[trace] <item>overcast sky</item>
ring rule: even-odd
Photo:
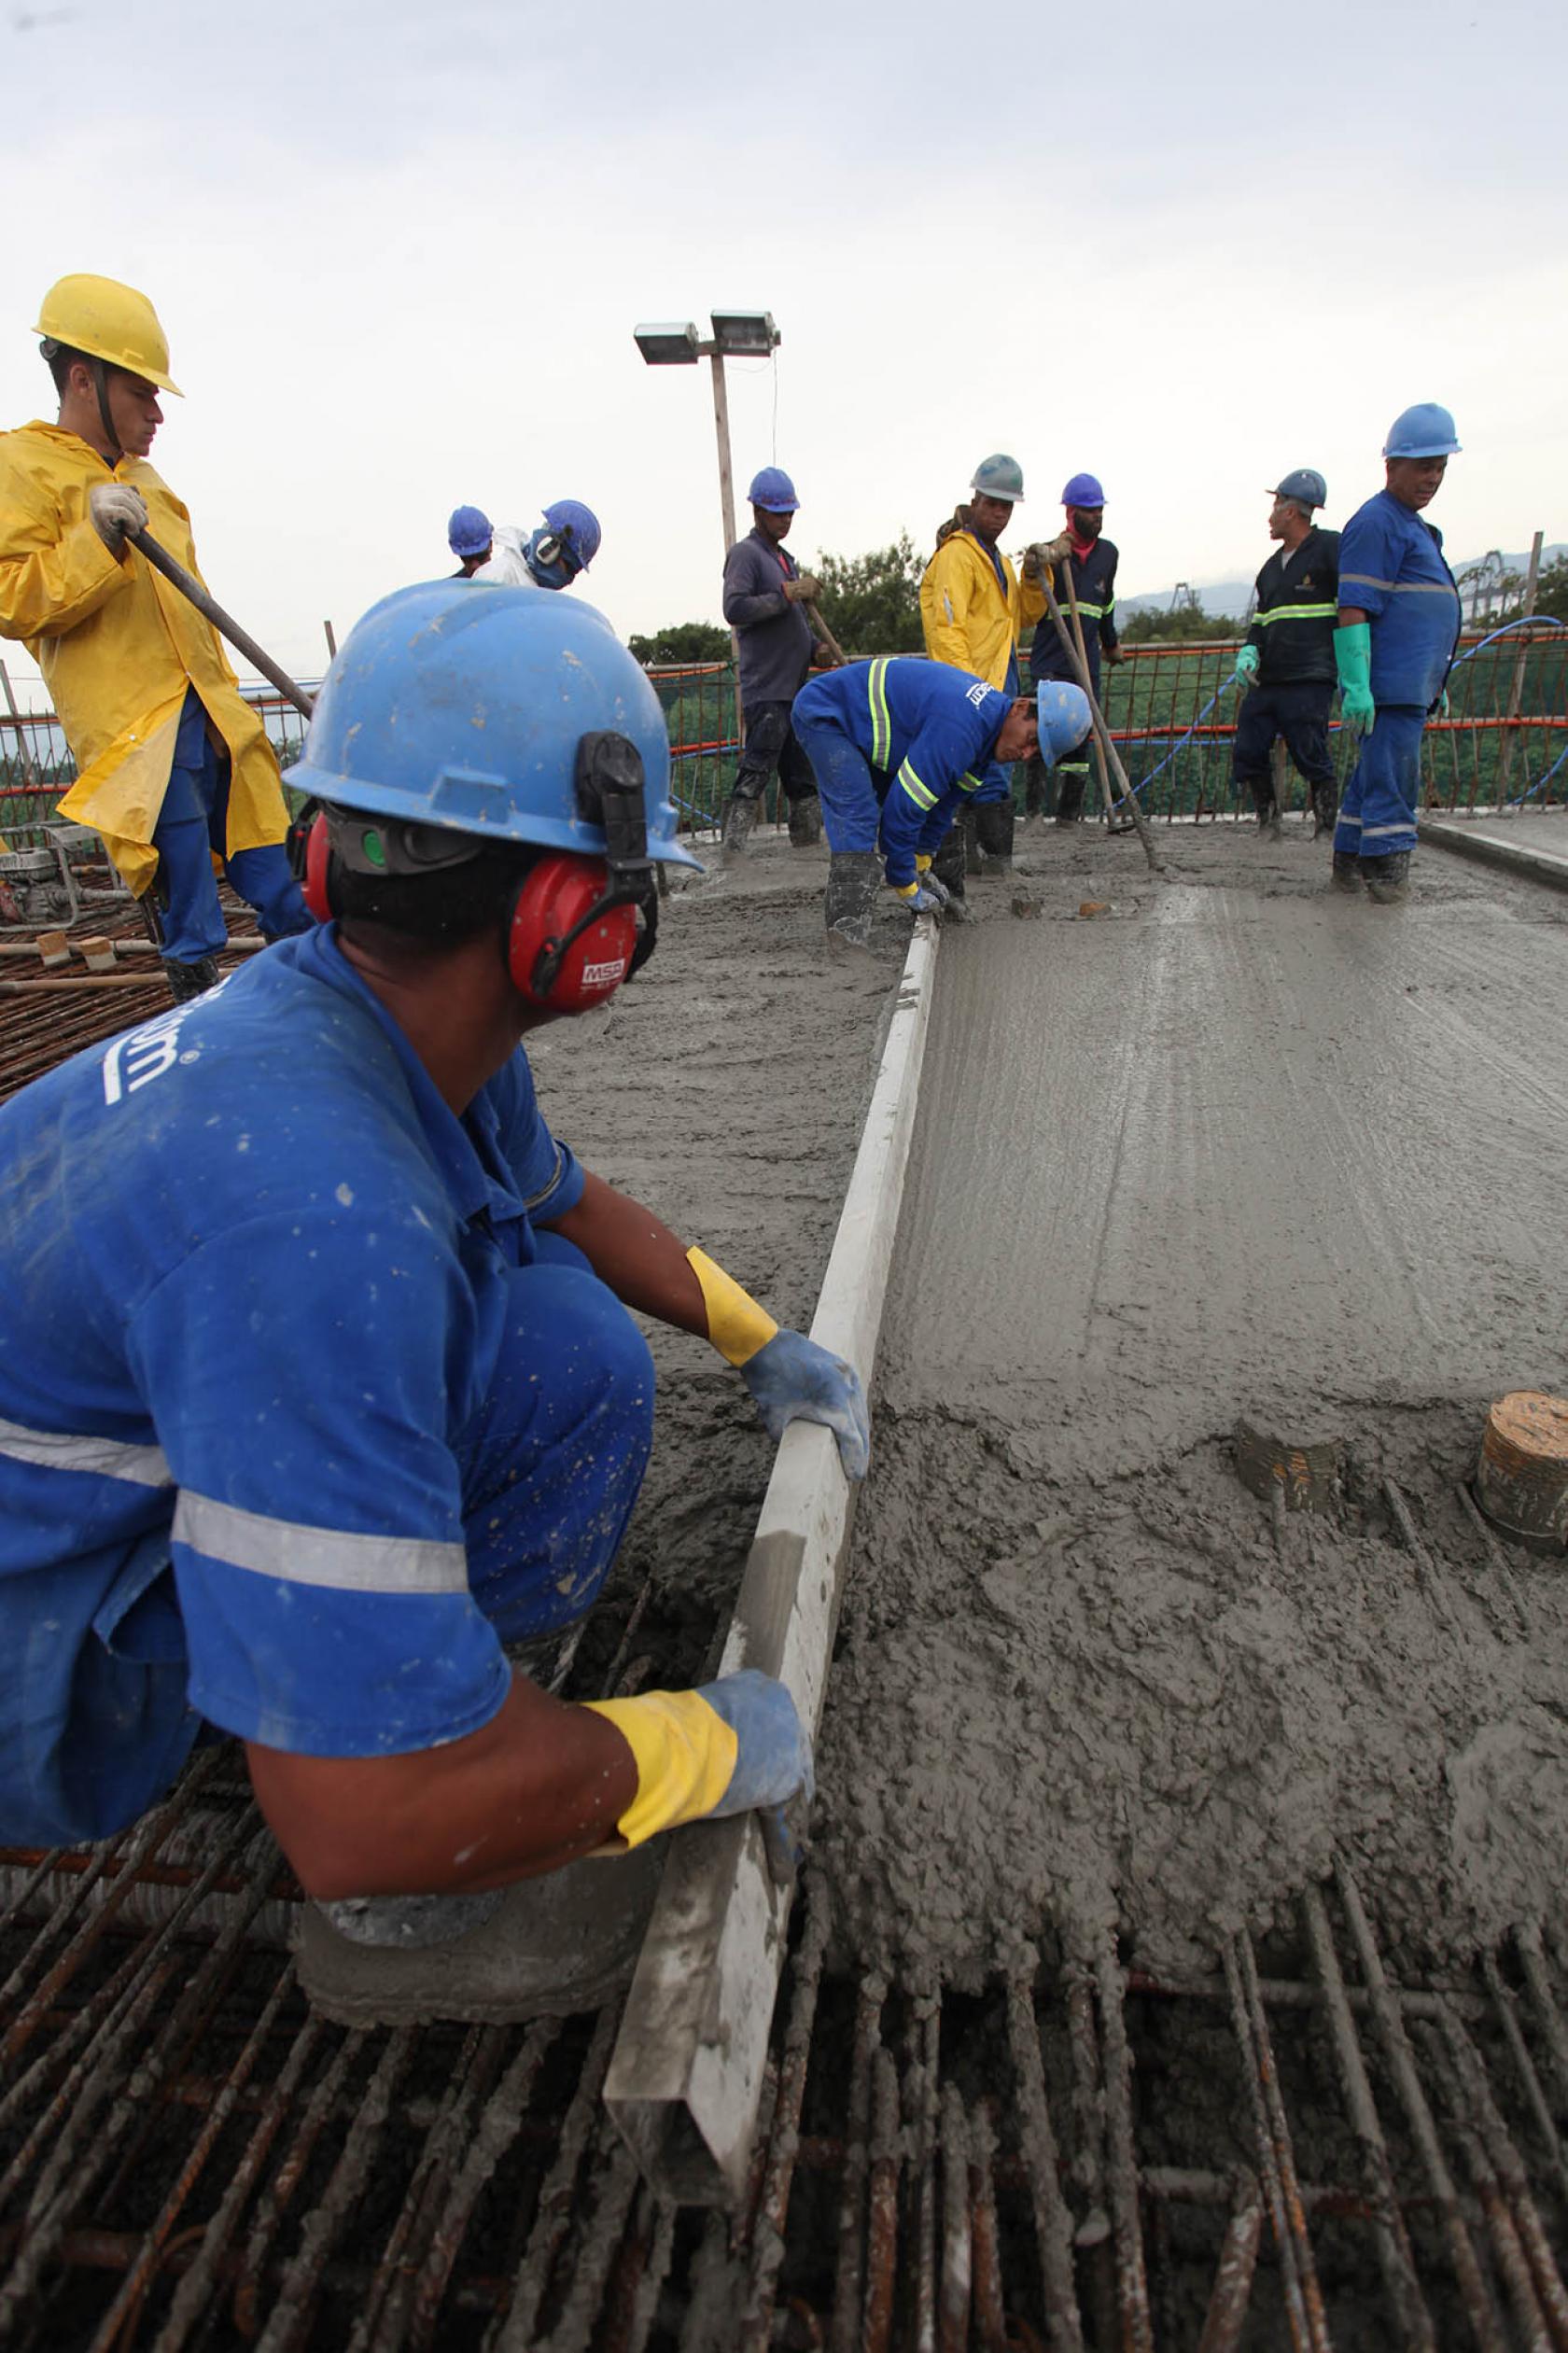
[[[590,592],[623,633],[718,613],[721,537],[707,368],[647,370],[631,339],[639,319],[706,318],[715,304],[772,309],[784,338],[776,361],[730,367],[736,478],[777,458],[803,497],[791,547],[856,554],[908,530],[924,552],[982,454],[1003,447],[1023,463],[1027,497],[1006,545],[1057,527],[1065,476],[1085,467],[1102,477],[1125,593],[1253,572],[1267,553],[1265,485],[1301,463],[1325,472],[1335,524],[1380,483],[1379,448],[1394,412],[1420,398],[1450,405],[1464,446],[1432,512],[1455,557],[1568,536],[1565,91],[1568,14],[1561,0],[1329,0],[1309,9],[1127,1],[1084,7],[731,6],[322,0],[215,8],[180,0],[4,0],[0,423],[54,413],[31,329],[43,290],[62,273],[95,270],[142,287],[163,318],[179,384],[152,460],[192,510],[200,560],[216,595],[301,676],[322,667],[324,616],[343,632],[383,592],[449,569],[444,519],[458,500],[527,526],[553,497],[585,498],[605,525]]]

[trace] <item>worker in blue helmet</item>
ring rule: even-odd
[[[753,528],[727,552],[723,570],[722,612],[735,634],[737,655],[737,694],[745,730],[741,753],[722,819],[722,861],[727,866],[744,859],[769,778],[776,771],[788,805],[790,841],[795,847],[809,848],[820,840],[821,825],[817,781],[791,724],[791,705],[814,665],[831,665],[832,656],[819,651],[806,609],[820,594],[820,581],[802,570],[784,544],[800,506],[793,483],[783,469],[771,465],[757,471],[748,488]]]
[[[851,1367],[774,1319],[708,1256],[580,1164],[539,1111],[523,1043],[539,1028],[608,1001],[653,945],[654,868],[696,863],[677,839],[665,730],[654,690],[598,613],[564,597],[446,581],[399,592],[362,619],[332,661],[294,777],[324,805],[307,851],[306,895],[319,921],[198,999],[70,1060],[0,1108],[0,1150],[16,1176],[0,1250],[11,1329],[0,1357],[0,1842],[68,1846],[114,1835],[166,1793],[195,1744],[219,1733],[243,1741],[255,1795],[302,1884],[354,1935],[401,1937],[380,1899],[413,1902],[421,1937],[475,1924],[503,1888],[589,1855],[620,1854],[679,1822],[779,1804],[810,1783],[810,1738],[784,1686],[756,1673],[581,1707],[550,1697],[506,1651],[581,1618],[601,1588],[641,1484],[652,1433],[653,1365],[630,1309],[707,1339],[745,1381],[770,1432],[802,1416],[833,1429],[848,1477],[867,1464],[865,1401]],[[468,1938],[412,1968],[393,2003],[455,2015],[508,1988],[467,1977]],[[311,1926],[306,1982],[330,2006],[354,1951],[324,1918]]]
[[[1098,700],[1100,695],[1101,660],[1113,665],[1123,660],[1115,621],[1117,547],[1102,534],[1105,492],[1098,476],[1080,470],[1062,486],[1065,531],[1047,546],[1055,593],[1071,627],[1069,581],[1076,598],[1091,685]],[[1067,827],[1081,820],[1090,772],[1087,744],[1082,755],[1061,763],[1053,811],[1050,781],[1038,763],[1025,773],[1025,819],[1053,813],[1057,823]],[[1076,674],[1041,595],[1042,613],[1033,637],[1029,665],[1033,679],[1075,678]],[[1042,560],[1032,549],[1024,560],[1025,581],[1034,585],[1040,579]]]
[[[1047,681],[1034,697],[1010,695],[950,665],[907,657],[847,664],[808,683],[794,701],[794,724],[818,777],[830,850],[825,916],[831,947],[868,947],[875,904],[883,882],[913,915],[956,911],[956,902],[936,868],[958,813],[982,790],[989,770],[1038,753],[1053,763],[1081,745],[1092,723],[1086,698],[1078,686]]]
[[[466,504],[454,509],[448,522],[448,542],[451,550],[459,559],[458,578],[469,578],[491,559],[494,532],[488,517],[477,507]]]
[[[504,525],[495,528],[491,557],[473,576],[486,585],[530,585],[556,591],[566,589],[590,567],[601,545],[601,527],[594,511],[579,500],[563,498],[543,509],[543,522],[525,534],[519,526]]]
[[[1334,835],[1333,880],[1349,892],[1365,886],[1378,903],[1395,903],[1407,893],[1421,790],[1421,745],[1426,719],[1441,706],[1463,618],[1459,590],[1443,553],[1442,535],[1422,514],[1443,482],[1449,458],[1460,450],[1452,413],[1436,402],[1421,402],[1400,413],[1384,445],[1385,486],[1357,511],[1341,533],[1337,623],[1334,643],[1344,721],[1361,735],[1359,755],[1346,788]]]
[[[1023,625],[1044,609],[1038,585],[1019,581],[999,544],[1024,497],[1023,469],[1010,454],[997,451],[983,458],[971,476],[969,495],[937,534],[937,545],[922,577],[919,601],[927,656],[983,680],[1010,698],[1019,693],[1018,644]],[[966,805],[960,825],[945,841],[938,865],[939,877],[953,899],[963,899],[966,869],[1003,873],[1013,862],[1014,810],[1010,765],[994,761]]]
[[[1236,665],[1246,691],[1239,711],[1233,751],[1233,775],[1239,792],[1251,792],[1261,833],[1277,838],[1281,831],[1271,758],[1276,741],[1282,738],[1290,757],[1310,791],[1318,834],[1332,834],[1337,808],[1337,791],[1327,728],[1337,677],[1334,646],[1337,601],[1338,534],[1319,527],[1313,518],[1327,497],[1326,481],[1315,469],[1301,468],[1285,474],[1272,492],[1267,530],[1279,547],[1257,574],[1255,613]]]

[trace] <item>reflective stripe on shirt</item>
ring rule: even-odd
[[[873,766],[883,768],[888,764],[891,744],[891,721],[887,696],[886,676],[889,660],[884,658],[871,662],[868,676],[867,688],[870,710],[872,737],[870,759]]]
[[[1339,584],[1341,591],[1350,586],[1366,586],[1384,593],[1425,594],[1441,595],[1456,601],[1456,592],[1449,581],[1393,581],[1368,575],[1345,573],[1340,576]],[[1346,598],[1344,602],[1350,605],[1353,600]]]
[[[1254,615],[1257,625],[1267,627],[1283,619],[1335,619],[1338,608],[1334,604],[1318,604],[1282,605]]]
[[[413,1594],[460,1593],[468,1590],[467,1554],[464,1544],[325,1529],[259,1515],[183,1489],[175,1513],[173,1539],[227,1563],[291,1583],[344,1590]]]
[[[160,1447],[121,1442],[99,1436],[41,1432],[0,1420],[0,1455],[36,1465],[72,1473],[90,1473],[154,1489],[173,1484],[168,1462]]]

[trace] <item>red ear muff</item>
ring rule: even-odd
[[[332,918],[329,881],[330,850],[327,815],[319,810],[312,823],[306,839],[301,890],[307,910],[318,923],[326,923]]]
[[[637,936],[637,910],[631,903],[607,904],[562,952],[561,943],[595,907],[609,886],[607,862],[571,853],[553,853],[540,858],[526,873],[514,902],[509,935],[509,965],[513,984],[532,1003],[560,1013],[578,1013],[608,1000],[630,971]]]

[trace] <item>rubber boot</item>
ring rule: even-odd
[[[1270,786],[1266,784],[1253,784],[1252,789],[1260,838],[1281,839],[1282,831],[1279,807]]]
[[[1362,875],[1373,901],[1381,904],[1400,903],[1407,897],[1409,871],[1413,852],[1407,850],[1372,859],[1363,858],[1360,861]]]
[[[973,805],[967,805],[961,809],[959,823],[954,830],[960,833],[963,848],[963,870],[966,875],[978,875],[982,871],[980,852],[976,829],[976,811]]]
[[[1029,758],[1025,765],[1023,826],[1027,830],[1038,821],[1046,811],[1046,778],[1049,772],[1043,759],[1037,753]]]
[[[757,819],[758,804],[756,798],[742,798],[732,794],[726,806],[721,839],[721,864],[727,867],[740,863],[747,858],[749,837]]]
[[[821,840],[821,814],[819,799],[815,793],[790,800],[788,813],[789,837],[792,847],[801,848],[817,846]]]
[[[965,891],[965,857],[963,841],[959,825],[955,823],[933,856],[931,870],[937,880],[945,886],[952,903],[961,907]]]
[[[1356,855],[1335,850],[1332,860],[1332,883],[1337,888],[1351,893],[1359,890],[1362,881],[1362,862]]]
[[[220,975],[216,958],[209,956],[188,961],[168,958],[162,959],[162,970],[175,1002],[189,1001],[217,985]]]
[[[1337,788],[1333,780],[1313,786],[1311,794],[1312,805],[1319,836],[1332,833],[1337,820],[1338,806]]]
[[[1061,773],[1059,779],[1055,823],[1059,826],[1074,825],[1081,820],[1086,780],[1082,774]]]
[[[1004,802],[981,805],[974,812],[977,847],[980,854],[980,867],[983,875],[1004,875],[1012,872],[1015,833],[1015,809],[1011,799]]]
[[[881,861],[875,851],[833,851],[830,853],[830,872],[823,903],[830,949],[869,949],[872,917],[881,881]]]

